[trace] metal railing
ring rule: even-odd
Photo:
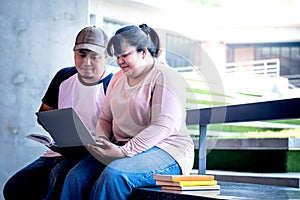
[[[268,60],[263,60],[249,61],[241,62],[227,63],[225,67],[225,72],[226,74],[239,73],[246,73],[260,75],[266,75],[272,77],[279,77],[280,75],[280,63],[279,59],[266,59]]]

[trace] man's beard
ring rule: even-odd
[[[88,66],[84,67],[80,69],[81,73],[78,74],[82,77],[80,78],[88,79],[92,79],[94,78],[94,74],[93,70],[94,71],[92,66]]]
[[[92,75],[82,75],[78,73],[79,77],[82,79],[92,79],[95,77]]]

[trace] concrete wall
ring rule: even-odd
[[[1,192],[0,199],[2,199],[2,188],[7,179],[18,170],[38,157],[46,148],[40,144],[25,138],[28,133],[39,132],[45,132],[37,125],[35,114],[41,103],[41,99],[51,79],[57,70],[65,66],[73,65],[73,52],[72,50],[76,35],[81,28],[87,25],[89,14],[89,0],[14,0],[10,1],[0,0],[0,44],[1,58],[0,67],[1,71],[0,76],[0,155],[0,184]]]

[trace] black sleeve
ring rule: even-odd
[[[104,93],[106,94],[107,89],[110,81],[113,75],[112,73],[110,74],[104,79],[103,80],[103,85]]]
[[[57,109],[58,107],[58,101],[59,87],[62,82],[70,77],[76,73],[77,73],[77,71],[75,67],[66,67],[68,68],[64,68],[57,72],[50,83],[46,92],[43,98],[42,97],[42,102],[49,106],[50,106]]]

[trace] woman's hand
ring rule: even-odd
[[[97,141],[98,142],[103,143],[105,146],[105,148],[102,148],[98,146],[94,145],[88,144],[89,149],[90,149],[102,157],[120,158],[126,157],[126,156],[120,148],[116,145],[102,138],[98,138]]]

